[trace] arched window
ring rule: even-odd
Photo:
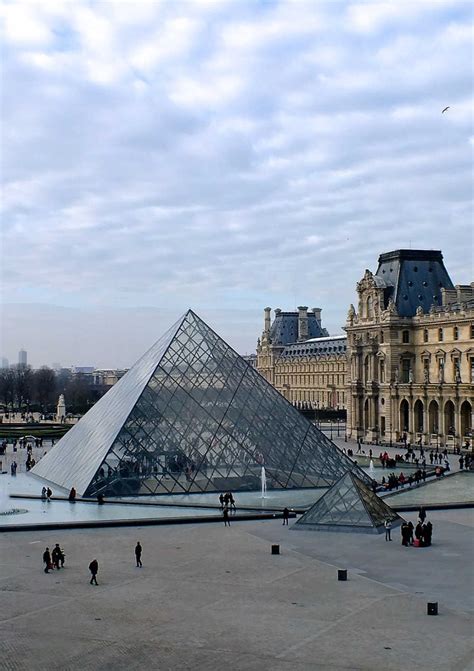
[[[459,330],[457,326],[456,325],[453,329],[453,338],[454,340],[458,340],[459,338]]]

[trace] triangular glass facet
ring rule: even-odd
[[[127,496],[158,494],[256,490],[260,488],[262,466],[266,467],[267,489],[329,487],[350,469],[368,481],[367,476],[321,432],[304,417],[254,369],[194,313],[190,309],[160,345],[151,349],[157,353],[151,363],[146,354],[79,422],[35,468],[41,476],[86,495]],[[95,425],[105,422],[107,427],[98,440]],[[112,425],[103,416],[104,412],[120,419]],[[68,474],[58,477],[59,462]],[[140,385],[128,383],[140,377]],[[73,456],[75,460],[72,468],[67,463]]]
[[[293,525],[293,529],[311,528],[325,530],[354,530],[381,531],[385,521],[388,520],[393,523],[400,522],[401,518],[379,497],[362,481],[352,472],[348,472],[337,482]]]

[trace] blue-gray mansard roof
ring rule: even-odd
[[[270,329],[270,337],[273,345],[287,345],[295,342],[298,338],[298,312],[287,312],[276,309],[275,317]],[[308,334],[309,338],[316,338],[328,335],[327,329],[321,327],[321,322],[312,311],[307,312],[308,324]]]
[[[336,335],[316,338],[312,338],[304,342],[287,344],[280,357],[288,358],[311,357],[316,357],[342,355],[346,354],[347,342],[347,337],[344,335]]]
[[[384,287],[384,293],[385,307],[391,298],[396,306],[398,313],[401,317],[411,317],[415,315],[417,309],[420,305],[425,313],[429,312],[431,305],[440,306],[442,302],[441,289],[454,289],[453,284],[444,265],[442,251],[430,250],[401,250],[380,254],[378,268],[374,279],[379,286]]]

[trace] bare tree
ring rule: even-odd
[[[44,366],[34,371],[34,400],[43,412],[49,407],[55,403],[55,397],[57,386],[56,374],[52,369],[46,366]]]
[[[4,405],[7,410],[13,408],[15,397],[15,371],[10,368],[0,369],[0,400]]]
[[[28,408],[33,396],[33,372],[30,365],[19,364],[14,368],[15,378],[15,397],[18,410],[22,410],[25,406]]]

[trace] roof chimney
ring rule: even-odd
[[[298,306],[298,341],[301,342],[308,340],[308,306]]]
[[[264,332],[266,333],[270,333],[271,319],[271,309],[270,307],[266,307],[265,309],[264,307]]]
[[[320,326],[321,322],[321,308],[312,308],[312,311],[315,316],[316,320]]]

